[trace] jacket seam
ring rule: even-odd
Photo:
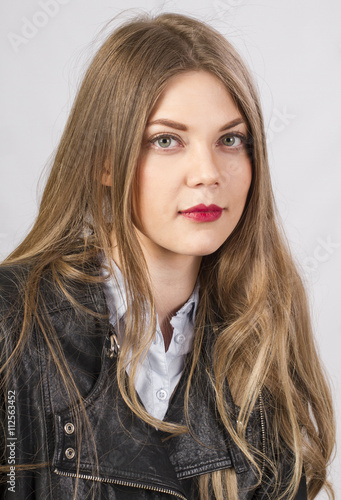
[[[36,339],[38,350],[38,361],[39,369],[41,377],[41,383],[40,398],[42,403],[42,407],[46,410],[43,413],[44,438],[47,452],[48,460],[49,462],[51,454],[51,450],[49,445],[47,423],[46,409],[45,405],[46,401],[45,393],[45,389],[47,389],[48,393],[48,403],[50,406],[50,393],[48,385],[45,387],[45,379],[46,369],[45,356],[41,356],[42,352],[46,353],[39,336],[35,330]],[[52,498],[52,490],[53,492],[52,483],[52,479],[50,469],[49,467],[47,473],[48,477],[49,491],[49,497]]]
[[[213,465],[216,465],[215,469],[209,472],[213,472],[225,468],[232,468],[232,461],[225,459],[218,459],[220,460],[211,461],[202,463],[194,467],[179,471],[175,468],[176,473],[179,479],[187,478],[202,474],[204,472],[208,469]]]

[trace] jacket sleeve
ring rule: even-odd
[[[1,467],[0,476],[0,500],[12,499],[20,500],[38,498],[33,496],[33,492],[38,488],[39,477],[42,467],[36,471],[32,471],[32,466],[38,464],[44,464],[48,463],[46,440],[44,440],[46,426],[42,410],[42,384],[40,378],[40,352],[32,334],[24,350],[20,350],[17,356],[11,357],[17,344],[21,329],[23,315],[22,310],[22,298],[19,292],[19,270],[0,268],[0,438],[1,454],[0,463]],[[39,498],[49,498],[46,494]]]

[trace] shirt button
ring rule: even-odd
[[[183,344],[185,340],[185,336],[183,334],[179,334],[175,336],[175,339],[176,343],[181,344]]]
[[[160,389],[156,394],[158,399],[162,401],[166,400],[168,395],[166,390],[162,389]]]

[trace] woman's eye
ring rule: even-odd
[[[233,147],[231,146],[237,147],[241,145],[242,143],[242,139],[239,137],[235,135],[225,135],[221,140],[223,145],[226,146]]]
[[[165,149],[176,146],[179,142],[175,137],[168,135],[164,135],[156,137],[150,141],[152,144],[163,149]]]
[[[165,148],[169,147],[171,144],[172,139],[169,137],[163,137],[158,139],[157,138],[157,143],[160,147]]]

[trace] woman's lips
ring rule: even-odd
[[[213,204],[207,206],[203,204],[199,204],[199,205],[180,211],[180,214],[186,218],[194,221],[203,222],[211,222],[219,219],[223,212],[223,208]]]

